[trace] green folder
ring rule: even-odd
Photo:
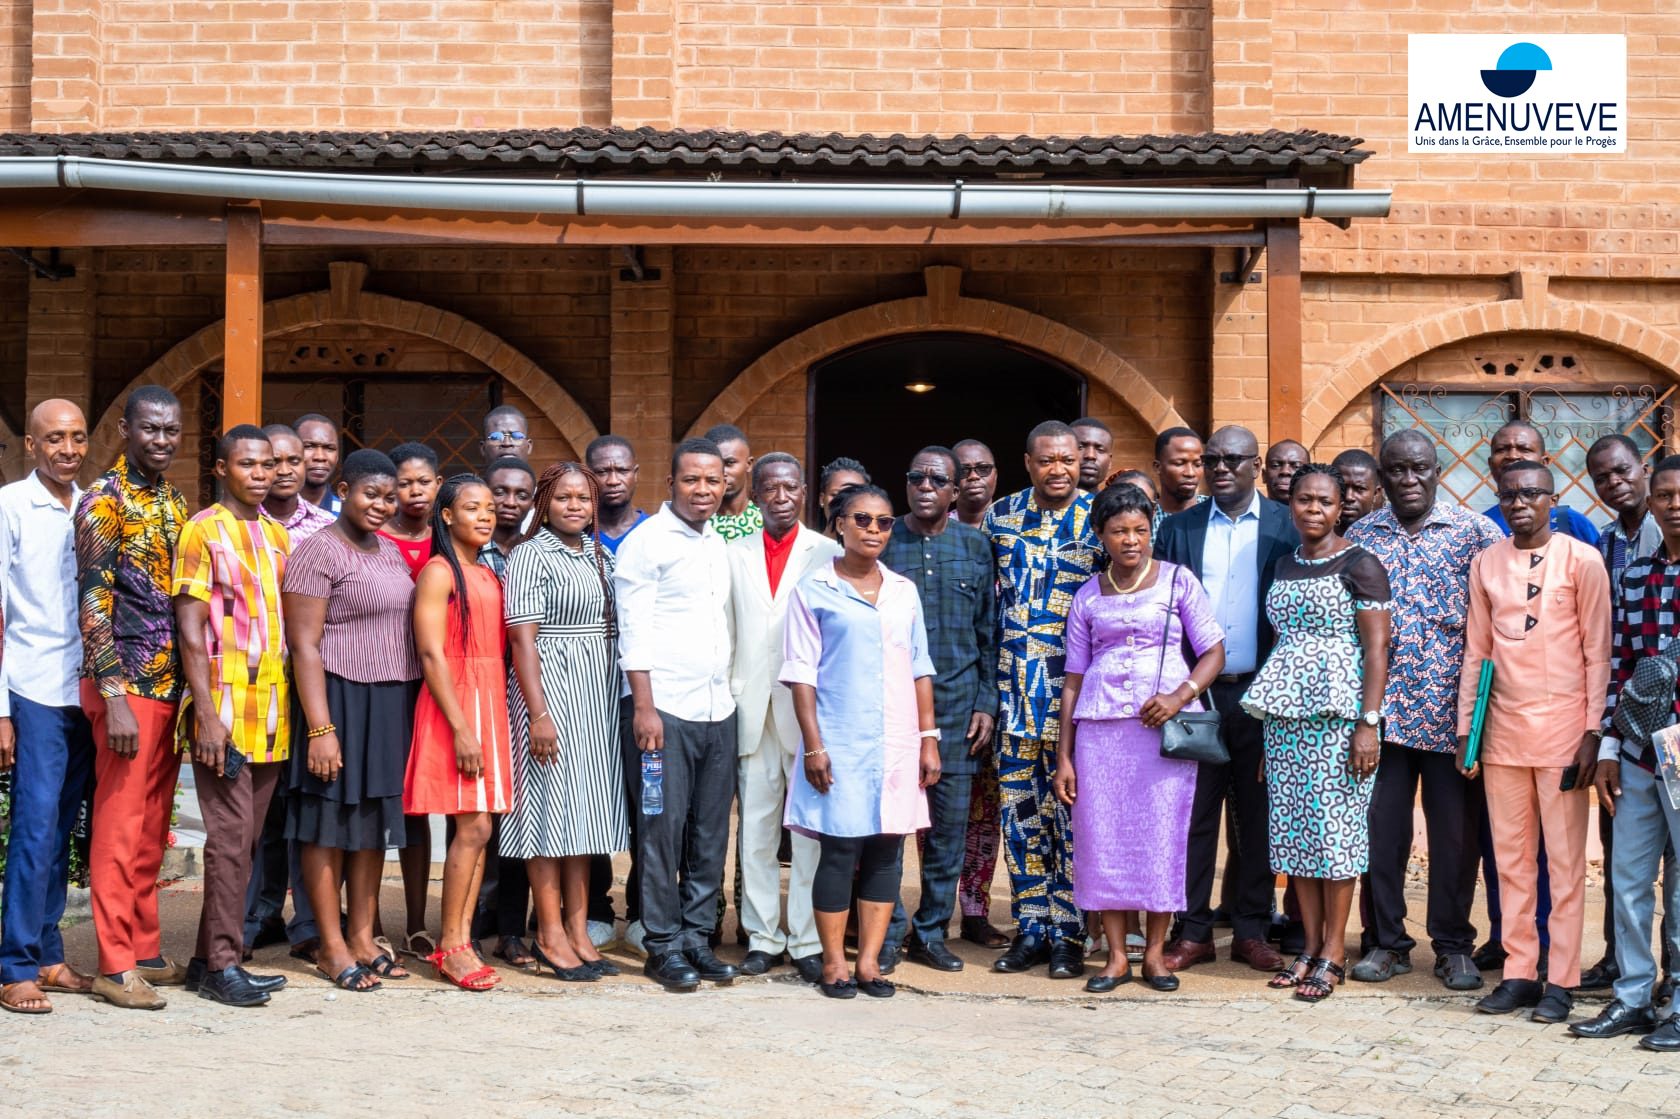
[[[1492,659],[1485,659],[1481,665],[1476,698],[1469,730],[1464,767],[1467,770],[1475,766],[1479,760],[1494,677],[1494,665]]]

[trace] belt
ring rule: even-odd
[[[1238,685],[1250,682],[1254,676],[1254,672],[1235,674],[1221,674],[1215,678],[1214,683],[1224,685]]]

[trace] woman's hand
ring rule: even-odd
[[[1458,744],[1456,754],[1456,769],[1467,779],[1474,779],[1479,773],[1480,767],[1479,762],[1466,768],[1466,763],[1468,752],[1468,736],[1460,735],[1457,740]]]
[[[552,763],[558,756],[558,732],[551,715],[544,715],[531,723],[529,732],[531,754],[534,760],[541,764]]]
[[[805,774],[808,784],[819,794],[825,795],[833,785],[832,769],[827,751],[819,746],[815,750],[807,749],[804,754],[803,759]]]
[[[320,781],[328,783],[336,780],[343,768],[342,749],[335,732],[328,733],[309,739],[307,765],[309,773]]]
[[[1076,775],[1071,757],[1064,756],[1059,758],[1055,774],[1052,779],[1052,790],[1057,799],[1069,807],[1073,806],[1077,795],[1077,786]]]
[[[1171,692],[1158,694],[1147,701],[1142,707],[1140,713],[1141,720],[1146,727],[1158,728],[1178,714],[1188,700],[1180,697],[1180,688]]]
[[[1351,738],[1349,768],[1356,780],[1362,780],[1373,775],[1376,771],[1380,755],[1380,749],[1377,728],[1361,722],[1355,729]]]
[[[483,753],[476,735],[465,728],[454,733],[454,746],[458,771],[461,776],[475,780],[482,775],[484,767]]]
[[[921,742],[919,787],[925,789],[937,783],[942,775],[942,764],[939,753],[937,740],[930,738],[923,738]]]

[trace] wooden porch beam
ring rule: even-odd
[[[261,424],[261,391],[263,367],[263,297],[262,264],[263,221],[261,210],[255,205],[228,205],[226,215],[225,347],[222,401],[222,431],[239,424]]]

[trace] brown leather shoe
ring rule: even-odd
[[[162,1010],[166,1005],[166,1000],[135,970],[127,973],[124,982],[120,984],[102,974],[95,977],[92,986],[92,995],[120,1008],[143,1010]]]
[[[152,987],[184,986],[187,978],[187,967],[164,957],[166,964],[162,967],[149,967],[137,964],[133,972]]]
[[[1178,939],[1169,943],[1165,948],[1163,954],[1163,961],[1167,970],[1173,972],[1179,972],[1200,963],[1217,961],[1216,950],[1212,942],[1196,942]]]
[[[1240,939],[1233,941],[1231,949],[1231,959],[1235,962],[1244,962],[1257,971],[1274,973],[1283,970],[1285,962],[1281,954],[1262,939]]]

